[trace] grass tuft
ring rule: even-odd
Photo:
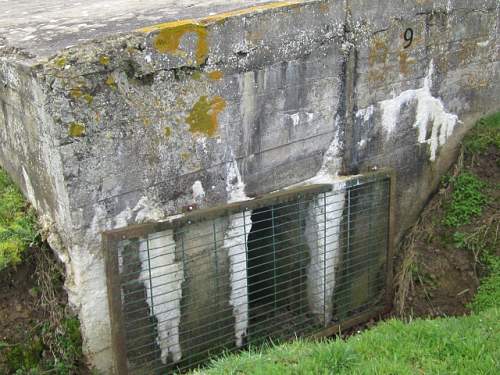
[[[481,214],[483,207],[488,203],[488,196],[483,192],[487,185],[472,173],[464,171],[456,176],[450,178],[449,181],[453,189],[450,202],[446,205],[445,209],[444,224],[451,227],[456,227],[470,223],[472,218]]]
[[[21,260],[24,251],[35,239],[37,235],[37,229],[35,212],[25,201],[21,193],[6,173],[0,168],[0,270],[12,265],[18,264]]]

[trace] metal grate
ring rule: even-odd
[[[200,365],[210,357],[228,350],[235,350],[270,339],[277,340],[318,333],[347,322],[366,313],[374,313],[387,302],[388,272],[390,179],[385,173],[344,181],[336,185],[315,185],[217,209],[202,210],[174,221],[130,228],[105,234],[114,350],[118,374],[150,374],[180,371]]]

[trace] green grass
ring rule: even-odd
[[[324,342],[300,341],[229,356],[213,363],[208,369],[197,372],[199,374],[252,374],[256,375],[315,374],[441,374],[500,374],[500,309],[492,308],[471,316],[458,318],[444,318],[432,320],[416,320],[407,324],[398,320],[392,320],[382,323],[375,328],[348,339]]]
[[[462,171],[458,176],[449,178],[449,183],[451,183],[453,188],[451,200],[445,208],[444,224],[451,227],[456,227],[470,223],[472,218],[481,214],[483,207],[488,203],[488,196],[483,192],[487,185],[473,174],[467,171]]]
[[[4,171],[0,168],[0,270],[12,265],[19,263],[23,252],[36,237],[37,233],[36,219],[34,210],[28,206],[21,193]]]
[[[481,312],[493,307],[500,307],[500,258],[499,256],[487,254],[484,258],[484,262],[486,263],[488,270],[488,275],[481,280],[480,286],[473,300],[468,306],[475,312]]]
[[[48,322],[36,327],[34,334],[32,334],[29,340],[11,345],[4,343],[4,350],[6,358],[5,362],[7,367],[4,371],[18,375],[35,375],[48,373],[60,375],[74,374],[78,373],[78,363],[82,357],[82,353],[81,349],[82,341],[80,330],[79,320],[74,317],[66,317],[56,328]],[[0,353],[2,349],[2,343],[0,340]]]
[[[487,151],[490,146],[494,146],[500,149],[500,112],[495,113],[479,120],[476,125],[467,135],[464,139],[463,144],[465,148],[465,152],[472,155],[475,154],[482,154]]]

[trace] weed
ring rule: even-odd
[[[468,134],[464,139],[463,144],[466,152],[471,155],[478,154],[482,154],[486,152],[490,146],[494,146],[500,150],[500,112],[498,112],[485,118],[480,119],[476,125]]]
[[[500,307],[500,257],[492,254],[485,254],[483,261],[488,269],[488,275],[481,280],[480,286],[473,300],[468,306],[475,312],[478,313],[494,307]]]
[[[470,172],[464,171],[459,174],[455,177],[450,177],[450,183],[453,188],[451,196],[451,200],[445,207],[444,224],[451,227],[458,227],[464,224],[469,224],[472,217],[480,215],[483,208],[488,202],[488,196],[482,192],[488,186],[482,181]]]
[[[28,206],[20,192],[5,172],[0,168],[0,271],[10,265],[16,265],[21,261],[22,253],[35,239],[37,235],[36,219],[34,210]]]

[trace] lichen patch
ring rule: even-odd
[[[186,121],[190,126],[189,131],[193,133],[200,133],[209,137],[215,136],[218,128],[218,115],[226,108],[226,102],[221,96],[214,96],[210,101],[207,96],[202,96],[193,107],[189,115],[186,119]]]

